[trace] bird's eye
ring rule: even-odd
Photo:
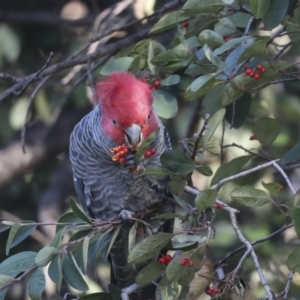
[[[112,121],[115,126],[117,123],[115,119],[112,120]]]
[[[150,119],[151,115],[149,112],[148,117],[148,121]]]

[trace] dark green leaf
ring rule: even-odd
[[[260,37],[249,47],[243,52],[238,61],[240,62],[247,58],[252,57],[257,57],[255,58],[262,57],[267,57],[267,50],[266,46],[268,41],[269,41],[270,37]]]
[[[176,173],[180,173],[181,174],[186,175],[190,173],[194,170],[195,166],[194,162],[183,152],[179,150],[170,150],[165,152],[161,155],[160,159],[162,166]]]
[[[287,12],[288,7],[289,5],[289,1],[275,0],[271,0],[270,6],[266,13],[263,17],[263,21],[264,27],[267,30],[271,30],[278,26],[283,20]]]
[[[195,168],[197,169],[196,170],[200,173],[205,176],[212,176],[213,174],[213,172],[210,167],[206,166],[199,166]]]
[[[182,11],[178,10],[180,11],[175,11],[165,14],[151,29],[149,33],[151,33],[156,34],[170,29],[175,27],[182,22],[189,19],[189,17],[185,16],[181,17]]]
[[[62,277],[62,272],[61,267],[62,269],[62,263],[60,254],[59,254],[57,255],[56,255],[50,264],[48,270],[48,274],[52,281],[56,283],[58,283],[61,281]]]
[[[197,196],[195,200],[195,205],[199,212],[203,211],[204,210],[209,207],[213,206],[218,194],[216,190],[202,190]]]
[[[233,24],[237,27],[244,28],[246,28],[249,23],[250,17],[251,19],[251,14],[239,12],[232,14],[229,18]]]
[[[38,268],[31,276],[31,277],[28,284],[28,293],[29,297],[33,300],[40,300],[41,298],[41,296],[45,288],[45,283],[46,283],[44,274],[42,268]]]
[[[142,143],[136,152],[134,156],[134,160],[139,161],[143,159],[144,158],[144,154],[145,152],[152,143],[156,137],[158,132],[158,130],[156,130],[150,134]]]
[[[284,166],[285,165],[292,163],[298,162],[300,159],[300,142],[299,142],[290,150],[286,153],[285,154],[281,160],[281,162]]]
[[[128,263],[138,263],[146,261],[154,256],[160,252],[169,242],[173,236],[171,233],[156,233],[158,234],[153,234],[153,235],[144,239],[136,245],[133,249],[129,254],[128,259]]]
[[[211,79],[213,78],[215,80],[213,75],[207,74],[208,75],[203,75],[194,80],[190,86],[190,88],[191,92],[195,92],[197,91]]]
[[[82,257],[83,265],[82,271],[85,275],[86,274],[88,259],[88,252],[89,248],[90,238],[88,235],[87,237],[85,237],[83,241],[82,247],[83,259]]]
[[[85,291],[89,289],[87,285],[83,279],[81,274],[77,266],[72,254],[69,252],[65,257],[63,261],[62,267],[62,271],[63,277],[68,284],[74,288],[81,291]]]
[[[152,41],[149,42],[148,52],[148,56],[147,60],[148,66],[150,70],[151,73],[154,74],[156,73],[156,67],[151,63],[151,59],[152,60],[154,56],[154,52],[153,45]]]
[[[143,174],[144,175],[148,175],[160,177],[166,177],[164,176],[174,175],[174,173],[168,170],[161,167],[155,166],[148,166]]]
[[[210,62],[220,69],[225,69],[225,65],[224,62],[219,59],[218,56],[214,56],[212,51],[208,46],[207,44],[203,46],[203,50],[206,57]]]
[[[219,167],[214,176],[211,182],[211,186],[215,185],[216,184],[221,180],[236,174],[242,171],[242,167],[253,157],[249,155],[245,156],[238,157],[227,163],[226,163]]]
[[[276,197],[278,196],[281,190],[282,186],[281,184],[275,182],[267,183],[266,183],[262,181],[262,185],[271,193]]]
[[[65,233],[65,228],[61,228],[63,229],[56,233],[56,234],[52,240],[49,246],[57,248],[61,245],[63,238],[63,237]]]
[[[180,76],[176,74],[172,75],[171,75],[162,80],[161,81],[161,85],[164,86],[169,86],[173,85],[178,84],[180,80]]]
[[[225,117],[227,121],[227,122],[232,125],[230,126],[237,129],[241,127],[245,122],[249,113],[252,101],[252,99],[251,94],[247,93],[244,93],[240,98],[226,108],[226,112]]]
[[[109,283],[108,287],[110,294],[113,300],[121,300],[121,291],[117,286],[110,284]]]
[[[216,56],[221,54],[231,49],[238,44],[239,44],[244,41],[248,40],[250,38],[247,36],[243,36],[238,38],[233,38],[228,41],[224,44],[217,48],[213,51],[213,55]]]
[[[133,58],[131,57],[121,57],[112,60],[106,63],[102,68],[100,72],[100,74],[104,75],[108,75],[113,72],[118,71],[128,71],[128,70],[130,66],[133,61]]]
[[[225,115],[226,110],[223,108],[219,110],[212,116],[210,118],[208,121],[206,130],[205,131],[204,140],[206,144],[210,139],[211,139],[219,125],[223,120]]]
[[[149,264],[139,272],[136,278],[136,283],[139,284],[146,284],[150,283],[160,277],[164,272],[166,268],[166,266],[165,265],[158,262],[154,262]]]
[[[294,224],[294,228],[297,234],[299,240],[300,238],[300,208],[298,207],[294,207],[289,209],[291,216],[292,219]]]
[[[172,241],[172,250],[176,250],[187,251],[191,250],[199,246],[199,244],[202,244],[206,242],[207,240],[206,236],[202,237],[197,235],[193,235],[181,234],[173,237],[171,243]]]
[[[122,225],[119,225],[115,227],[114,228],[112,232],[112,237],[109,244],[106,252],[104,258],[106,260],[113,245],[115,241],[119,234],[122,227]]]
[[[270,6],[270,0],[248,0],[250,1],[250,5],[251,11],[255,18],[258,19],[262,18],[267,12]]]
[[[259,118],[255,123],[253,128],[253,132],[257,140],[264,146],[268,148],[276,139],[279,134],[281,130],[280,124],[279,123],[276,119],[268,118]]]
[[[222,95],[221,102],[222,106],[226,106],[237,100],[242,97],[245,92],[242,90],[236,87],[237,86],[230,82],[225,85]]]
[[[7,275],[1,274],[0,275],[0,289],[7,285],[9,283],[13,280],[13,278]]]
[[[287,260],[287,265],[289,269],[290,270],[294,272],[300,272],[300,250],[299,248],[295,250],[289,255],[289,256]]]
[[[70,198],[70,206],[75,215],[78,217],[82,220],[90,224],[92,224],[91,220],[90,219],[79,207],[73,198]]]
[[[24,221],[20,223],[16,223],[11,227],[6,247],[6,254],[8,255],[10,249],[17,245],[30,235],[36,228],[36,223],[32,221]],[[30,225],[25,225],[25,224],[29,224]]]
[[[201,115],[202,115],[204,119],[207,113],[211,116],[222,108],[221,100],[221,96],[222,94],[226,83],[218,81],[217,85],[212,88],[214,89],[210,91],[205,96],[202,103],[202,108]],[[197,94],[198,92],[194,93]]]
[[[234,189],[231,193],[231,197],[238,202],[247,206],[254,207],[258,207],[270,202],[270,198],[268,196],[264,191],[256,189],[250,186],[244,185],[246,186],[241,186]]]
[[[172,118],[177,114],[178,108],[177,100],[173,95],[166,91],[162,90],[155,90],[153,93],[154,100],[154,104],[153,105],[159,117],[167,119]]]
[[[78,224],[83,224],[82,219],[81,219],[72,212],[69,212],[60,217],[60,218],[58,221],[58,223],[72,223],[69,225],[57,225],[56,229],[56,233],[57,233],[65,227],[66,227],[66,232],[72,230],[78,226]]]
[[[180,175],[174,175],[176,176],[172,176],[170,181],[168,185],[168,188],[172,194],[173,195],[178,195],[178,193],[182,192],[186,184],[186,180],[184,176]]]
[[[14,277],[21,272],[26,270],[29,269],[34,266],[35,262],[35,258],[37,254],[36,252],[28,251],[24,252],[22,252],[11,256],[4,260],[0,265],[0,274],[5,274]]]
[[[190,274],[185,274],[187,275],[183,277],[178,280],[178,284],[182,286],[188,286],[194,278],[195,275],[192,273],[188,273]]]
[[[184,4],[183,8],[186,12],[191,14],[191,16],[194,15],[201,13],[215,13],[219,10],[224,7],[224,3],[220,0],[200,0],[202,1],[196,0],[189,0]]]
[[[43,248],[38,252],[38,253],[35,259],[35,263],[40,267],[44,267],[45,266],[49,263],[53,256],[53,255],[57,250],[56,248],[47,246]]]
[[[159,54],[154,57],[151,61],[151,63],[158,64],[164,64],[167,62],[179,62],[187,60],[190,60],[193,56],[193,55],[190,51],[182,49],[173,49],[166,51]]]

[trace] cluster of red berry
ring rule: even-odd
[[[209,286],[207,286],[205,290],[205,293],[209,295],[219,294],[217,293],[219,292],[218,288],[214,287],[216,288],[212,288]]]
[[[187,257],[183,257],[181,261],[180,260],[180,265],[182,266],[186,266],[186,265],[191,267],[194,266],[194,261],[191,260]]]
[[[146,158],[149,158],[156,153],[156,152],[155,148],[150,148],[152,149],[147,150],[144,155],[145,155]]]
[[[221,209],[223,206],[221,204],[217,203],[215,203],[214,206],[216,209]]]
[[[150,90],[154,90],[159,88],[161,85],[161,84],[160,80],[155,80],[152,84],[148,83],[148,86]],[[144,83],[147,83],[147,78],[143,77],[142,79],[141,77],[141,81]]]
[[[112,161],[117,161],[121,164],[125,163],[125,158],[128,152],[129,152],[129,148],[125,145],[121,145],[116,147],[110,148],[110,152],[114,153],[114,155],[112,157]]]
[[[187,22],[183,22],[182,25],[183,28],[187,28],[189,25],[189,23]]]
[[[172,259],[172,256],[170,255],[165,255],[167,256],[163,256],[159,258],[159,261],[161,264],[168,265]]]
[[[245,67],[245,73],[251,77],[256,78],[254,79],[258,80],[260,79],[262,74],[266,72],[266,68],[259,64],[259,65],[256,66],[256,70],[260,73],[256,73],[255,70],[251,69],[246,66]]]
[[[251,135],[249,139],[250,140],[252,141],[257,139],[256,138],[254,135]]]

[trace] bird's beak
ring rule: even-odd
[[[142,129],[139,125],[135,124],[132,124],[131,126],[126,129],[125,130],[125,141],[127,145],[131,150],[135,151],[138,149],[142,142],[143,137],[142,136]]]

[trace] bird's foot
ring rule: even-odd
[[[120,218],[125,221],[128,220],[132,219],[132,217],[134,213],[134,212],[127,210],[126,211],[125,209],[121,211],[119,215]]]

